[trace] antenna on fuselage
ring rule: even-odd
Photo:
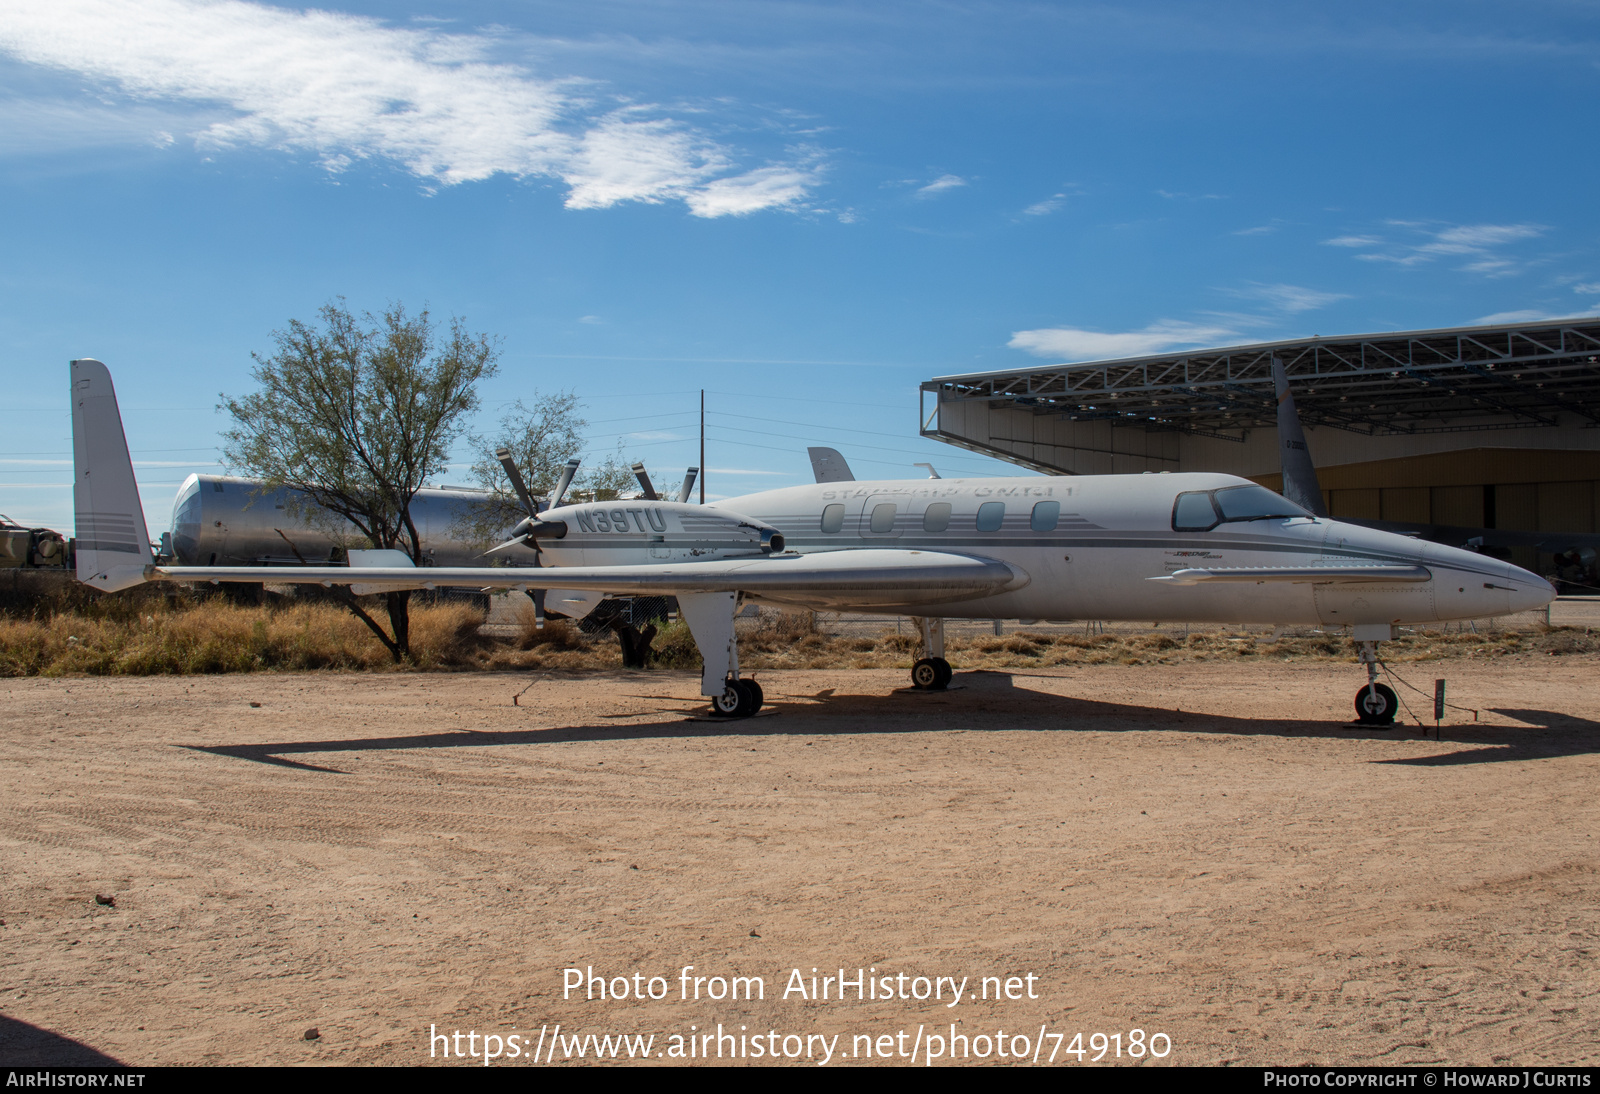
[[[941,477],[932,464],[919,462],[914,464],[914,466],[927,469],[929,479],[940,479]]]

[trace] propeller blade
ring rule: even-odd
[[[580,459],[574,458],[569,460],[565,466],[556,486],[550,497],[549,508],[554,508],[559,506],[576,473],[580,463]]]
[[[502,448],[496,450],[495,456],[504,469],[519,500],[531,517],[537,518],[538,510],[508,449]]]
[[[699,473],[699,467],[691,467],[687,469],[685,478],[679,493],[678,502],[687,503],[692,495],[692,491]]]
[[[659,497],[648,475],[643,462],[636,462],[630,467],[640,485],[646,500],[659,500]]]

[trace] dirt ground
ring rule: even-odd
[[[652,1063],[722,1024],[722,1051],[756,1064],[754,1044],[814,1066],[835,1034],[830,1065],[890,1062],[962,1061],[1077,1063],[1071,1038],[1120,1035],[1102,1063],[1158,1062],[1129,1054],[1171,1040],[1165,1063],[1593,1064],[1600,1056],[1600,860],[1593,835],[1600,823],[1600,660],[1591,655],[1405,666],[1421,688],[1444,675],[1458,704],[1441,735],[1346,728],[1359,673],[1354,665],[1193,664],[959,674],[948,694],[905,694],[896,670],[761,673],[772,715],[734,724],[684,719],[700,706],[693,676],[663,672],[534,677],[505,674],[325,674],[0,680],[0,1063],[114,1060],[130,1064],[463,1063],[429,1035],[462,1031],[462,1050],[499,1042],[498,1066],[578,1064],[571,1036],[653,1033]],[[661,991],[662,1000],[564,998],[565,968],[591,968],[618,990]],[[680,999],[684,987],[714,994],[731,976],[762,977],[765,999]],[[859,968],[872,984],[896,997],[856,999]],[[853,981],[843,1002],[825,976]],[[936,985],[942,998],[899,998]]]

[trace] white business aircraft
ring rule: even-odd
[[[816,484],[772,490],[702,506],[659,499],[556,505],[530,515],[515,531],[518,541],[539,547],[541,567],[412,567],[402,552],[366,552],[361,566],[271,567],[270,582],[350,586],[355,593],[459,586],[675,596],[704,661],[702,688],[717,715],[753,715],[763,702],[759,686],[740,675],[733,620],[742,598],[806,609],[867,611],[911,615],[920,623],[924,649],[911,674],[916,688],[942,688],[952,676],[942,648],[944,619],[1074,619],[1349,625],[1369,675],[1355,702],[1361,722],[1391,724],[1398,703],[1392,690],[1377,682],[1377,643],[1393,638],[1395,626],[1501,615],[1543,607],[1556,595],[1547,581],[1516,566],[1474,553],[1320,517],[1257,484],[1231,475],[1199,473],[856,482],[845,469]],[[263,582],[264,567],[169,567],[154,563],[109,371],[98,361],[71,362],[78,578],[107,592],[151,581]]]

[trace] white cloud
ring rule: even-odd
[[[1283,312],[1294,313],[1320,308],[1332,303],[1349,298],[1347,294],[1324,292],[1286,284],[1253,284],[1245,288],[1225,290],[1231,295],[1243,298],[1260,300]]]
[[[1409,267],[1429,262],[1444,256],[1459,256],[1475,258],[1460,269],[1493,277],[1501,277],[1520,272],[1522,264],[1501,254],[1494,253],[1494,249],[1540,236],[1547,230],[1544,226],[1533,224],[1496,225],[1492,224],[1460,225],[1441,229],[1418,222],[1391,220],[1388,225],[1408,230],[1413,238],[1389,241],[1381,237],[1360,235],[1344,236],[1324,241],[1327,245],[1374,249],[1354,257],[1364,261],[1383,262]]]
[[[818,180],[820,172],[814,167],[774,167],[759,169],[737,177],[713,180],[685,197],[691,211],[695,216],[712,217],[727,215],[743,215],[763,209],[791,207],[803,199]]]
[[[1146,355],[1181,346],[1205,345],[1236,337],[1236,332],[1227,328],[1164,320],[1134,332],[1107,333],[1073,328],[1051,328],[1014,332],[1008,346],[1043,357],[1052,357],[1067,360],[1086,360]]]
[[[627,201],[684,200],[697,216],[719,216],[793,205],[816,179],[813,167],[771,166],[741,174],[729,150],[680,122],[646,115],[642,108],[598,111],[578,98],[572,82],[536,77],[523,68],[491,60],[492,35],[448,33],[422,22],[395,28],[373,18],[316,10],[297,11],[238,0],[140,0],[8,0],[0,31],[0,50],[21,60],[102,82],[132,98],[206,109],[194,138],[201,148],[263,147],[310,153],[329,171],[338,172],[363,159],[388,160],[427,181],[448,186],[503,175],[560,178],[569,185],[569,208],[599,208]]]
[[[1507,324],[1579,317],[1572,313],[1549,312],[1535,309],[1518,310],[1496,313],[1471,320],[1471,325]]]
[[[969,185],[965,179],[952,174],[946,174],[918,189],[914,195],[918,197],[930,197],[949,190]]]
[[[1600,283],[1586,283],[1573,285],[1573,292],[1581,294],[1591,294],[1600,293]]]
[[[1056,211],[1062,206],[1067,195],[1059,192],[1048,199],[1033,204],[1023,210],[1023,215],[1034,216],[1040,216],[1047,215]]]
[[[1518,225],[1465,225],[1436,232],[1434,242],[1422,246],[1416,249],[1427,253],[1450,254],[1477,254],[1488,248],[1541,235],[1545,229],[1540,226],[1522,224]]]

